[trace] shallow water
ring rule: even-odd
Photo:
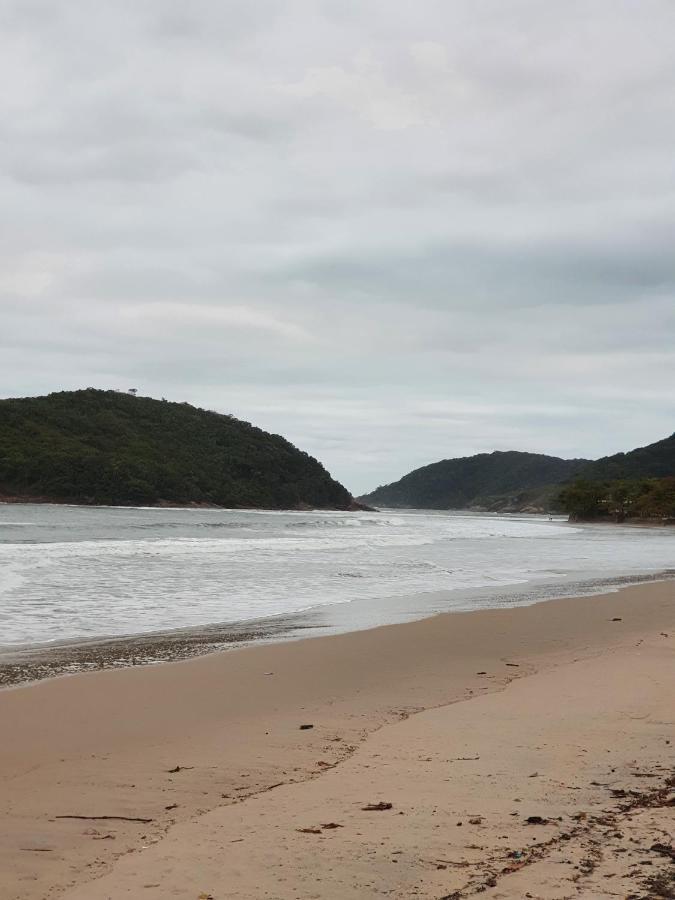
[[[558,595],[609,582],[616,576],[645,577],[675,566],[675,529],[579,525],[536,517],[406,511],[368,513],[99,508],[40,505],[0,505],[0,647],[149,633],[214,624],[240,623],[306,612],[305,618],[325,627],[346,630],[427,615],[440,611],[532,602],[536,595]]]

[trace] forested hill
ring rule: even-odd
[[[585,479],[593,481],[611,481],[621,479],[647,478],[651,477],[658,478],[675,476],[675,433],[669,437],[649,445],[624,453],[620,453],[597,460],[584,469],[582,474]]]
[[[232,417],[186,405],[111,391],[89,389],[30,398],[0,400],[0,497],[111,505],[204,504],[231,507],[348,509],[354,503],[348,491],[328,474],[319,462],[278,435],[274,435]]]
[[[594,461],[579,459],[568,460],[537,454],[518,452],[497,452],[441,461],[413,471],[395,483],[380,487],[360,499],[366,503],[378,506],[441,509],[457,509],[468,508],[490,510],[525,511],[563,510],[569,508],[569,503],[560,501],[561,488],[582,479],[586,486],[582,494],[587,495],[589,485],[595,486],[591,494],[604,498],[606,485],[622,480],[661,479],[675,476],[675,433],[667,438],[647,446]]]
[[[545,455],[514,451],[496,452],[440,461],[413,471],[395,483],[380,487],[360,499],[366,503],[379,506],[438,509],[483,508],[488,509],[519,508],[542,503],[542,493],[552,493],[550,486],[573,478],[588,464],[588,460],[566,460]]]
[[[598,460],[583,470],[580,478],[564,486],[559,495],[560,507],[575,520],[609,518],[619,522],[637,518],[648,518],[675,522],[675,433],[668,438],[630,452],[618,454]]]

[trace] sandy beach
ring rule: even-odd
[[[0,692],[2,799],[0,833],[0,897],[12,900],[64,897],[74,900],[241,898],[462,898],[673,897],[672,855],[675,715],[675,581],[627,587],[608,595],[550,601],[528,607],[453,614],[355,633],[239,649],[180,662],[56,678]]]

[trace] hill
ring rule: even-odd
[[[90,389],[71,392],[62,392],[40,397],[0,400],[0,494],[6,498],[109,505],[200,504],[231,507],[348,509],[354,503],[348,491],[328,474],[319,462],[284,439],[234,418],[190,406],[117,392]]]
[[[607,519],[619,522],[640,519],[660,520],[665,524],[675,524],[675,477],[670,476],[661,478],[638,478],[609,481],[590,481],[581,479],[563,487],[558,497],[561,508],[569,514],[570,519],[575,521]]]
[[[620,479],[661,478],[675,475],[675,432],[670,437],[626,453],[620,453],[599,459],[585,467],[582,474],[584,478],[592,481],[601,480],[611,481]]]
[[[579,478],[572,483],[564,486],[559,495],[560,507],[574,519],[587,519],[610,518],[620,522],[630,518],[647,518],[669,520],[675,519],[675,433],[669,437],[650,445],[599,459],[583,469]]]
[[[624,480],[659,479],[675,476],[675,433],[667,438],[647,446],[594,461],[581,459],[566,460],[551,456],[513,451],[497,452],[441,461],[413,471],[395,483],[381,487],[359,499],[366,503],[383,506],[438,509],[459,509],[466,508],[508,511],[541,511],[549,509],[569,510],[570,497],[588,497],[587,485],[592,485],[591,495],[604,497],[606,485]],[[562,487],[581,478],[586,486],[580,494],[560,496]]]
[[[497,509],[530,507],[541,508],[547,505],[547,497],[554,492],[552,486],[572,478],[588,464],[588,460],[567,460],[540,454],[515,451],[495,452],[460,458],[443,460],[413,471],[395,483],[380,487],[360,499],[367,504],[403,508],[455,509],[468,508]]]

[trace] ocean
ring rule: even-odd
[[[53,646],[63,642],[151,634],[215,625],[299,621],[322,631],[345,631],[451,611],[530,603],[542,598],[594,592],[627,581],[647,579],[675,567],[675,529],[601,525],[574,525],[541,517],[418,511],[349,512],[281,512],[202,509],[112,508],[45,505],[0,505],[0,652],[38,645]]]

